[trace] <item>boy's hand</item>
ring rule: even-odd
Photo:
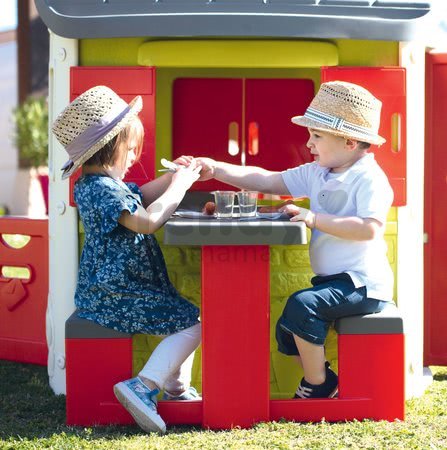
[[[315,228],[316,218],[316,214],[310,210],[305,208],[296,206],[297,205],[288,204],[283,207],[278,211],[283,212],[293,216],[289,221],[296,222],[301,221],[305,222],[306,226],[311,229]]]
[[[187,156],[183,155],[173,161],[175,164],[188,167],[190,165],[194,158],[191,156]]]
[[[201,166],[202,170],[200,172],[200,176],[199,181],[205,181],[214,178],[215,174],[216,165],[216,161],[210,158],[203,157],[199,157],[194,159],[197,165]]]

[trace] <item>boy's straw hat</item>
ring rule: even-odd
[[[318,92],[303,116],[296,116],[291,119],[293,123],[318,130],[372,144],[381,145],[386,141],[383,137],[379,136],[380,114],[382,103],[367,90],[355,84],[339,81],[322,83]]]
[[[62,111],[53,124],[52,130],[58,140],[65,148],[70,158],[62,167],[63,172],[62,179],[66,179],[74,173],[78,168],[118,134],[142,109],[142,100],[140,96],[136,97],[128,104],[112,90],[105,86],[97,86],[88,90],[79,96]]]

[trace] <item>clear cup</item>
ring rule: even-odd
[[[226,218],[231,218],[233,214],[235,191],[214,191],[215,201],[216,206],[215,211],[215,215],[217,219]]]
[[[240,218],[247,217],[251,217],[256,216],[257,208],[257,203],[258,191],[241,191],[237,193],[239,206]]]

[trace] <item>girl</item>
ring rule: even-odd
[[[194,388],[190,387],[190,374],[194,352],[200,343],[201,333],[198,308],[179,295],[169,280],[163,256],[153,233],[159,229],[175,210],[189,188],[199,177],[200,168],[186,156],[174,161],[182,167],[174,173],[168,173],[142,186],[122,181],[127,171],[139,158],[142,148],[144,130],[138,115],[143,105],[139,96],[128,104],[107,87],[98,85],[82,94],[66,107],[53,124],[52,130],[71,158],[63,167],[62,179],[67,178],[82,166],[82,175],[75,184],[74,195],[85,231],[85,241],[81,257],[75,303],[80,312],[79,316],[122,332],[168,335],[155,350],[138,376],[114,385],[114,392],[118,400],[130,413],[143,430],[165,432],[166,425],[158,413],[156,395],[164,389],[164,398],[175,400],[191,400],[200,398]]]

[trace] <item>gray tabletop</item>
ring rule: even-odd
[[[251,220],[204,218],[191,218],[173,217],[164,225],[164,243],[168,245],[282,245],[307,244],[307,235],[305,223],[299,222],[291,222],[287,216],[274,220],[269,220],[256,218]]]

